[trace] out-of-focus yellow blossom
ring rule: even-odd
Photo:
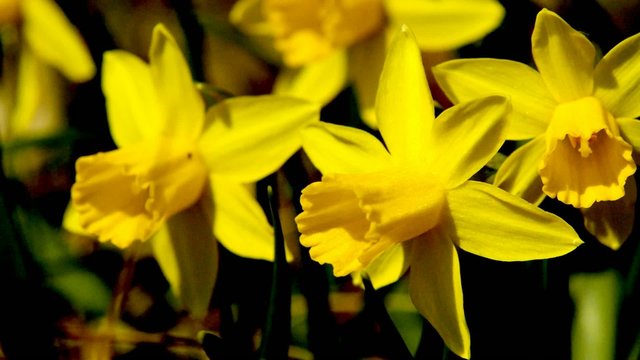
[[[67,19],[61,9],[51,0],[3,0],[0,4],[0,24],[15,23],[21,25],[21,33],[29,50],[33,52],[37,58],[60,71],[65,77],[74,82],[81,82],[89,80],[94,76],[96,69],[93,61],[80,34]]]
[[[213,240],[211,234],[230,250],[244,257],[269,259],[273,256],[272,229],[251,191],[251,184],[278,169],[301,144],[299,130],[319,118],[319,106],[303,100],[276,96],[230,98],[217,104],[205,112],[205,105],[193,82],[187,65],[174,39],[163,25],[154,28],[148,64],[132,54],[121,50],[105,52],[103,66],[102,85],[106,100],[111,134],[119,149],[79,158],[76,164],[76,181],[72,188],[72,203],[81,227],[102,241],[109,241],[124,249],[138,239],[144,241],[156,234],[153,245],[158,248],[176,247],[175,236],[187,243],[201,243]],[[182,248],[191,260],[204,257],[215,261],[215,251],[202,251],[203,244]],[[171,251],[156,251],[161,267],[175,269],[184,265],[172,258]],[[201,273],[207,269],[195,269]]]
[[[514,109],[506,139],[520,140],[533,139],[508,157],[496,175],[495,184],[538,205],[546,195],[582,210],[586,228],[605,245],[613,249],[618,249],[632,231],[636,186],[633,175],[637,168],[631,152],[640,146],[640,123],[634,118],[640,115],[640,70],[640,35],[630,37],[616,46],[595,66],[595,48],[583,34],[573,29],[555,13],[543,8],[538,15],[532,37],[533,55],[538,71],[518,62],[493,59],[466,59],[447,62],[434,68],[434,74],[447,95],[455,104],[489,94],[501,94],[511,97]]]
[[[0,84],[0,139],[5,145],[14,141],[48,136],[64,128],[64,81],[57,71],[73,82],[85,82],[95,75],[95,65],[81,36],[53,1],[45,0],[2,0],[0,4],[0,24],[4,55],[3,60],[3,74]],[[41,169],[42,164],[47,160],[47,151],[36,147],[3,154],[5,170],[11,176],[26,180]]]
[[[465,358],[470,357],[470,338],[464,315],[459,267],[456,247],[495,260],[516,261],[556,257],[571,251],[582,243],[573,229],[561,219],[492,185],[468,180],[497,152],[504,140],[505,116],[510,106],[504,97],[493,96],[459,105],[445,111],[436,119],[417,44],[409,29],[405,27],[391,44],[381,77],[376,103],[376,109],[384,145],[366,132],[343,126],[320,123],[303,130],[303,147],[323,175],[322,181],[313,183],[303,190],[301,202],[304,211],[295,219],[301,234],[300,243],[310,248],[310,256],[318,262],[332,264],[336,277],[363,270],[377,288],[395,281],[410,267],[410,295],[418,310],[429,320],[451,350]]]
[[[495,0],[312,0],[239,0],[231,13],[231,21],[247,34],[273,39],[275,49],[279,51],[286,66],[275,81],[274,92],[310,99],[324,104],[332,100],[351,80],[356,90],[363,120],[372,127],[376,127],[375,114],[373,110],[378,79],[386,51],[388,29],[393,29],[403,23],[414,29],[421,49],[431,51],[451,50],[480,39],[500,25],[505,9]]]

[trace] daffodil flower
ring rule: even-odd
[[[302,191],[301,202],[304,211],[296,218],[302,244],[310,248],[311,257],[321,263],[331,263],[335,276],[363,271],[377,288],[395,282],[410,266],[409,283],[410,296],[420,313],[428,319],[452,351],[465,358],[470,357],[470,335],[465,321],[457,248],[495,260],[516,261],[548,258],[563,255],[579,245],[581,241],[573,229],[560,218],[492,185],[469,180],[498,150],[504,140],[505,117],[510,107],[506,98],[493,96],[452,107],[436,118],[417,43],[406,26],[392,43],[381,76],[376,105],[383,144],[370,134],[357,129],[332,124],[318,123],[303,130],[303,148],[323,175],[322,181],[311,184]]]
[[[0,6],[0,23],[4,24],[11,23],[20,23],[22,34],[29,50],[34,52],[37,58],[57,69],[73,82],[84,82],[93,77],[96,71],[94,63],[80,34],[68,20],[60,8],[51,0],[4,0]]]
[[[4,144],[19,140],[48,136],[64,128],[64,95],[62,90],[66,84],[58,72],[72,82],[85,82],[95,75],[95,65],[81,36],[54,2],[49,0],[0,0],[0,27],[16,27],[18,36],[5,36],[2,40],[6,54],[3,64],[3,75],[0,82],[0,141]],[[10,154],[3,153],[5,170],[12,176],[24,179],[31,177],[40,170],[47,157],[42,149],[31,148]],[[0,35],[15,33],[3,31]]]
[[[586,227],[603,244],[613,249],[618,249],[632,231],[636,187],[633,175],[637,169],[631,153],[640,146],[640,123],[634,118],[640,115],[640,92],[636,91],[640,81],[640,58],[637,54],[640,44],[640,35],[630,37],[616,46],[595,65],[595,48],[583,34],[573,29],[555,13],[545,9],[538,13],[532,37],[532,49],[537,71],[523,64],[507,60],[489,59],[466,59],[447,62],[433,68],[436,78],[448,97],[455,103],[490,94],[501,94],[511,97],[514,109],[506,139],[517,140],[532,139],[510,155],[496,174],[495,184],[537,205],[547,196],[581,209]]]
[[[109,241],[124,249],[137,240],[146,241],[153,235],[159,261],[173,285],[180,287],[179,273],[185,265],[171,256],[182,256],[185,262],[198,264],[198,258],[211,266],[191,270],[212,282],[216,276],[205,276],[215,260],[212,235],[231,251],[245,257],[269,259],[273,256],[272,229],[251,191],[251,184],[278,169],[301,145],[299,129],[319,118],[319,106],[297,99],[273,96],[229,98],[212,107],[205,113],[205,105],[192,80],[190,72],[177,44],[163,25],[154,28],[148,64],[128,52],[117,50],[105,52],[102,77],[111,134],[119,149],[79,158],[76,164],[76,181],[71,190],[73,209],[82,228],[102,241]],[[177,254],[165,249],[180,246],[185,253]]]
[[[326,104],[331,100],[351,81],[356,90],[363,120],[371,127],[377,127],[373,109],[378,79],[386,51],[388,29],[396,29],[401,24],[407,24],[414,29],[421,49],[428,51],[440,51],[451,50],[480,39],[498,26],[503,18],[504,10],[496,0],[377,0],[337,1],[317,0],[239,0],[230,14],[231,21],[246,33],[265,39],[273,38],[273,45],[280,54],[286,67],[278,74],[273,93],[293,95]]]

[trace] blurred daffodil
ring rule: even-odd
[[[273,39],[273,46],[281,54],[285,67],[279,75],[274,86],[274,93],[293,95],[327,104],[351,81],[356,90],[363,120],[373,127],[377,127],[373,108],[379,75],[386,51],[388,29],[394,29],[401,24],[408,24],[415,32],[421,49],[431,51],[451,50],[480,39],[496,28],[503,18],[504,8],[495,0],[374,0],[339,1],[316,0],[239,0],[231,13],[231,21],[248,34],[267,39]]]
[[[72,82],[84,82],[89,80],[95,75],[95,65],[80,34],[54,2],[49,0],[0,0],[0,22],[3,51],[3,69],[0,81],[0,141],[5,145],[27,139],[46,137],[60,131],[64,126],[64,90],[65,82],[58,72]],[[43,164],[48,158],[47,151],[34,147],[3,153],[5,170],[9,175],[25,180],[31,178],[40,171]]]
[[[574,230],[561,219],[492,185],[468,180],[495,154],[504,141],[505,118],[510,106],[505,98],[493,96],[459,105],[445,111],[436,119],[417,44],[407,26],[391,44],[380,80],[376,108],[384,144],[366,132],[343,126],[320,123],[304,129],[303,147],[323,175],[322,181],[311,184],[302,191],[301,203],[304,211],[295,219],[301,234],[300,243],[310,248],[311,257],[319,262],[332,264],[336,277],[363,271],[377,288],[395,281],[410,267],[410,295],[418,310],[429,320],[451,350],[465,358],[470,357],[470,337],[464,316],[460,272],[456,247],[487,258],[504,261],[520,261],[560,256],[576,248],[581,242]]]
[[[640,83],[640,58],[637,54],[640,44],[640,35],[630,37],[616,46],[595,66],[595,48],[583,34],[575,30],[553,12],[544,9],[538,13],[532,37],[532,52],[538,71],[518,62],[493,59],[467,59],[450,61],[437,66],[433,71],[448,97],[455,103],[462,102],[489,94],[501,94],[512,97],[513,109],[507,139],[518,140],[533,139],[509,156],[496,175],[495,184],[538,205],[546,195],[582,210],[586,228],[605,245],[617,250],[632,230],[636,197],[636,186],[633,176],[637,168],[631,153],[640,146],[640,123],[634,118],[640,115],[640,93],[636,90]]]
[[[86,81],[93,77],[96,71],[94,63],[84,42],[79,32],[68,20],[60,8],[51,0],[3,0],[0,6],[0,23],[5,24],[12,23],[21,26],[21,33],[29,50],[33,52],[37,58],[60,71],[65,77],[74,82],[81,82]]]

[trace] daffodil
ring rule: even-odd
[[[33,52],[37,58],[55,68],[65,75],[68,79],[74,82],[81,82],[89,80],[96,72],[95,66],[79,32],[76,30],[53,0],[3,0],[0,6],[0,24],[20,24],[21,32],[29,51]]]
[[[130,53],[120,50],[105,52],[102,75],[111,135],[119,149],[78,158],[76,165],[76,181],[71,190],[73,208],[81,228],[103,241],[109,241],[124,249],[137,240],[146,241],[155,234],[153,245],[163,270],[170,269],[172,273],[183,271],[183,266],[205,262],[208,267],[191,269],[199,276],[213,283],[215,276],[203,276],[214,266],[215,254],[212,234],[228,249],[242,256],[269,259],[273,256],[272,229],[251,191],[251,184],[278,169],[287,158],[300,147],[299,129],[319,118],[319,107],[303,100],[274,96],[230,98],[215,105],[205,113],[205,105],[192,80],[190,72],[177,44],[163,25],[154,28],[148,64]],[[181,287],[179,274],[165,274],[174,287]],[[175,255],[177,246],[182,252]]]
[[[492,185],[469,180],[498,150],[504,140],[505,118],[510,106],[506,98],[493,96],[452,107],[436,118],[417,43],[406,26],[392,43],[381,76],[376,105],[383,144],[370,134],[357,129],[332,124],[318,123],[303,130],[303,148],[323,175],[322,181],[311,184],[302,191],[301,202],[304,211],[296,218],[302,245],[309,247],[311,257],[321,263],[331,263],[335,276],[342,276],[355,272],[364,272],[377,288],[395,281],[410,267],[409,282],[410,295],[417,309],[437,330],[451,350],[465,358],[470,357],[470,336],[465,320],[457,248],[495,260],[516,261],[548,258],[563,255],[582,243],[574,230],[560,218]]]
[[[64,90],[65,83],[58,72],[72,82],[85,82],[95,75],[95,65],[81,36],[54,1],[46,0],[2,0],[0,4],[0,23],[3,48],[3,74],[0,84],[0,141],[5,145],[15,141],[48,136],[61,130],[64,126]],[[4,166],[9,175],[24,179],[28,178],[40,170],[47,157],[44,149],[31,148],[3,154]],[[7,28],[15,28],[16,31],[8,31]]]
[[[547,196],[581,209],[586,227],[603,244],[617,250],[632,231],[636,187],[633,175],[637,168],[631,153],[640,146],[640,123],[634,118],[640,115],[640,93],[636,90],[640,83],[640,58],[637,54],[640,44],[640,35],[633,36],[620,43],[595,64],[595,48],[583,34],[575,30],[553,12],[544,9],[538,13],[532,37],[532,50],[537,70],[513,61],[493,59],[465,59],[446,62],[434,68],[434,74],[447,95],[455,103],[490,94],[501,94],[511,97],[514,109],[506,139],[517,140],[532,139],[510,155],[496,174],[495,183],[502,188],[520,196],[537,205]]]
[[[239,0],[230,14],[231,21],[246,33],[265,39],[273,39],[273,46],[279,52],[286,67],[279,73],[274,86],[274,93],[293,95],[327,104],[351,81],[355,87],[363,120],[372,127],[376,127],[375,114],[373,108],[378,79],[386,51],[388,30],[397,28],[400,24],[407,24],[414,29],[421,49],[428,51],[440,51],[451,50],[480,39],[498,26],[503,18],[504,10],[496,0],[358,0],[354,1],[336,0]]]

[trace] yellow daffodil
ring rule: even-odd
[[[231,21],[248,34],[273,39],[275,49],[282,54],[282,60],[286,66],[279,75],[274,86],[274,93],[293,95],[327,104],[351,81],[355,87],[363,118],[371,127],[376,127],[375,116],[373,108],[379,74],[385,55],[387,29],[394,29],[401,24],[407,24],[414,29],[421,49],[429,51],[451,50],[480,39],[498,26],[505,11],[496,0],[358,0],[354,1],[336,0],[239,0],[231,13]]]
[[[79,158],[76,164],[76,181],[72,189],[72,202],[80,227],[104,241],[109,241],[124,249],[137,240],[145,241],[155,234],[154,242],[161,266],[175,272],[200,259],[210,265],[215,259],[215,251],[212,247],[211,233],[228,249],[242,256],[269,259],[273,256],[272,229],[251,191],[251,184],[278,169],[287,158],[300,147],[299,129],[319,118],[319,106],[297,99],[273,96],[229,98],[212,107],[205,113],[205,105],[192,80],[190,72],[177,44],[165,27],[160,24],[154,28],[148,64],[132,54],[121,50],[108,51],[104,54],[102,85],[106,100],[111,134],[119,149]],[[194,272],[208,281],[216,278],[202,274],[211,268],[194,268]],[[165,274],[173,285],[180,287],[178,275]],[[173,254],[178,246],[185,253]],[[171,256],[181,257],[181,262]]]
[[[595,66],[595,48],[583,34],[573,29],[555,13],[545,9],[538,13],[532,37],[532,52],[538,71],[518,62],[493,59],[467,59],[450,61],[437,66],[434,70],[437,80],[454,104],[489,94],[500,94],[511,97],[514,109],[506,139],[518,140],[533,139],[509,156],[496,175],[495,184],[538,205],[546,195],[582,210],[586,228],[605,245],[617,250],[629,235],[633,225],[636,190],[633,175],[637,168],[632,157],[632,150],[640,145],[640,123],[634,118],[640,115],[640,93],[636,90],[640,83],[640,57],[636,55],[640,44],[640,35],[630,37],[616,46]]]
[[[15,141],[48,136],[61,130],[64,126],[64,92],[65,80],[57,73],[59,72],[72,82],[85,82],[95,75],[95,65],[81,36],[54,2],[49,0],[1,0],[0,5],[0,26],[4,29],[1,33],[4,52],[3,61],[3,74],[0,84],[0,141],[5,145]],[[36,147],[23,150],[3,153],[5,170],[11,176],[26,180],[38,173],[48,158],[45,150]],[[13,26],[19,31],[5,31]]]
[[[91,79],[95,73],[95,65],[80,34],[68,20],[60,8],[51,0],[3,0],[0,4],[0,23],[4,24],[11,23],[19,23],[21,27],[21,32],[29,50],[33,52],[37,58],[60,71],[70,80],[74,82],[82,82]]]
[[[582,243],[574,230],[561,219],[492,185],[469,180],[497,151],[504,141],[505,115],[510,108],[507,100],[497,95],[459,105],[445,111],[436,119],[417,44],[409,28],[404,28],[391,44],[380,80],[376,103],[376,109],[384,145],[366,132],[343,126],[321,123],[312,125],[303,131],[303,148],[323,175],[322,181],[313,183],[303,190],[301,201],[303,212],[295,219],[301,233],[300,242],[310,248],[311,257],[321,263],[331,263],[336,277],[363,271],[377,288],[395,281],[410,267],[410,295],[418,310],[429,320],[451,350],[465,358],[470,357],[470,337],[464,315],[457,247],[478,255],[501,261],[516,261],[547,258],[563,255]]]

